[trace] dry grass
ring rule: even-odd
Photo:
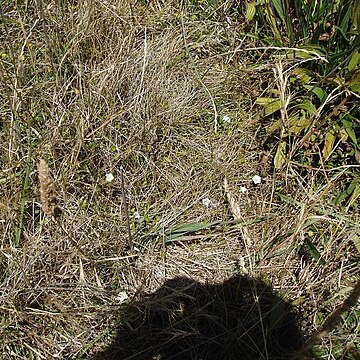
[[[346,298],[359,275],[359,255],[353,241],[359,232],[359,216],[331,206],[332,187],[340,175],[346,177],[346,169],[340,169],[321,177],[316,171],[303,176],[297,165],[289,165],[282,174],[274,173],[271,167],[272,151],[265,163],[261,144],[256,135],[263,126],[255,117],[253,101],[271,79],[271,63],[264,69],[254,69],[255,54],[240,51],[250,44],[242,35],[241,16],[231,13],[231,1],[225,2],[223,7],[208,12],[171,2],[165,4],[156,1],[147,6],[141,3],[92,0],[85,2],[38,2],[4,6],[0,69],[2,78],[0,93],[1,198],[0,203],[1,222],[0,267],[1,271],[0,316],[1,351],[4,359],[86,358],[110,344],[122,292],[138,300],[138,293],[156,291],[167,280],[181,275],[204,283],[219,283],[238,273],[264,279],[288,301],[294,301],[302,315],[302,332],[308,335],[320,328],[326,317]],[[163,231],[180,224],[232,220],[235,216],[244,226],[222,223],[195,238],[164,245]],[[42,157],[46,158],[57,187],[57,200],[62,212],[57,223],[44,207],[46,190],[35,168]],[[328,354],[340,339],[344,347],[355,344],[359,325],[354,324],[355,311],[348,313],[341,330],[324,337],[322,349]],[[234,204],[238,201],[238,214],[232,214],[223,186],[226,176]],[[305,246],[309,240],[317,246],[322,258],[316,262]],[[127,215],[130,220],[134,251],[129,251]],[[250,179],[259,173],[263,178],[262,184],[255,186]],[[121,190],[121,166],[124,170],[126,200]],[[112,173],[115,179],[108,183],[105,176]],[[230,116],[230,125],[223,121],[224,114]],[[124,198],[127,202],[129,214],[124,213]],[[210,199],[210,205],[204,206],[203,199]],[[243,194],[239,189],[245,186],[249,191]],[[288,196],[288,200],[279,197],[279,193]]]

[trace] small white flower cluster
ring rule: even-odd
[[[223,123],[230,124],[231,121],[230,116],[226,115],[225,114],[222,118]]]
[[[248,189],[244,186],[240,186],[240,190],[242,194],[244,194],[248,192]]]
[[[252,182],[256,185],[260,184],[262,182],[262,178],[258,175],[256,175],[252,177]],[[246,186],[240,186],[240,192],[243,194],[248,193],[248,190]]]
[[[262,178],[258,175],[254,175],[256,176],[253,176],[252,180],[255,185],[260,184],[262,180]]]
[[[107,173],[105,176],[106,183],[107,182],[112,182],[114,179],[114,177],[112,173]]]
[[[206,197],[201,200],[203,206],[207,208],[209,208],[214,205],[213,204],[212,200],[207,197]],[[261,183],[263,179],[258,175],[256,175],[252,177],[252,182],[256,185],[260,184]],[[245,186],[240,186],[240,191],[243,195],[244,194],[248,193],[248,188]]]
[[[212,203],[212,201],[208,198],[203,198],[202,200],[202,204],[207,208],[211,207]]]

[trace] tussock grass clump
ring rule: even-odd
[[[273,59],[264,57],[257,65],[258,52],[244,50],[256,42],[244,37],[241,9],[226,0],[218,8],[202,3],[118,2],[93,0],[86,2],[25,2],[3,7],[0,55],[0,144],[1,148],[0,247],[0,312],[1,352],[4,358],[76,359],[89,358],[112,343],[124,301],[137,304],[143,293],[160,294],[163,283],[175,287],[170,279],[179,278],[194,283],[202,295],[234,276],[244,274],[252,279],[265,278],[270,292],[302,311],[300,331],[305,337],[320,328],[326,318],[348,295],[358,275],[358,217],[349,209],[342,209],[331,204],[327,197],[342,170],[328,173],[318,181],[317,170],[310,170],[304,178],[297,164],[290,164],[284,172],[274,172],[271,164],[273,151],[262,144],[263,119],[256,116],[254,101],[272,80]],[[331,345],[339,343],[356,345],[356,313],[349,310],[343,329],[324,338],[321,350],[331,353]],[[56,214],[55,208],[61,209],[61,221],[52,221],[48,215]],[[251,179],[257,174],[262,182],[256,185]],[[133,244],[129,250],[129,227]],[[41,159],[46,149],[46,162]],[[56,181],[56,201],[53,177]]]

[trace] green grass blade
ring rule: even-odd
[[[311,256],[322,265],[325,265],[326,261],[322,258],[320,253],[314,244],[311,240],[307,239],[306,242],[307,247]]]
[[[222,222],[219,221],[214,221],[216,222],[204,223],[189,223],[183,224],[170,228],[164,232],[166,233],[164,234],[183,234],[195,232],[203,230],[208,229],[213,226],[218,224]]]
[[[166,230],[164,234],[165,236],[165,243],[181,240],[182,237],[190,234],[205,230],[209,230],[210,228],[219,224],[223,222],[219,221],[214,221],[216,222],[204,223],[187,223],[172,227]]]
[[[277,12],[277,13],[282,21],[285,22],[285,19],[284,12],[281,0],[272,0],[272,3]]]

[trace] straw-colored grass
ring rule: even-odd
[[[3,359],[69,359],[88,358],[110,345],[116,334],[125,293],[130,304],[133,298],[141,303],[142,293],[156,292],[165,282],[178,277],[216,286],[238,274],[263,281],[285,301],[294,305],[301,332],[305,339],[321,328],[326,318],[350,293],[359,274],[359,253],[354,244],[359,230],[359,216],[331,205],[332,187],[339,176],[346,176],[346,167],[321,176],[310,169],[304,177],[298,164],[289,164],[282,173],[273,172],[272,165],[274,151],[262,145],[263,126],[253,102],[272,79],[273,60],[265,60],[256,52],[242,51],[252,45],[244,36],[243,19],[229,0],[219,9],[174,2],[91,1],[47,2],[41,1],[10,4],[2,8],[0,107],[1,184],[0,215],[1,242],[0,247],[0,348]],[[323,354],[356,348],[358,312],[349,310],[337,330],[321,338]],[[171,242],[165,237],[169,229],[185,223],[209,223],[220,222],[209,229],[186,233],[184,238]],[[322,256],[316,261],[307,248],[310,240]],[[61,210],[56,221],[52,220],[55,204]],[[263,181],[256,186],[251,179],[257,174]],[[128,224],[134,248],[130,250]],[[125,192],[122,188],[122,168]]]

